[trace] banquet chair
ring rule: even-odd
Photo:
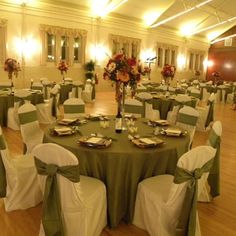
[[[20,128],[21,134],[24,144],[26,148],[26,154],[31,153],[32,150],[34,146],[43,142],[43,138],[44,134],[39,125],[39,121],[38,121],[36,108],[34,105],[30,104],[23,104],[18,110],[19,119],[20,123]]]
[[[31,86],[31,89],[36,90],[41,90],[39,91],[43,92],[43,84],[40,82],[33,82]]]
[[[189,106],[184,106],[183,108],[179,109],[179,111],[177,115],[176,124],[176,126],[182,128],[182,129],[187,131],[190,137],[189,149],[190,149],[192,144],[195,132],[197,121],[199,116],[199,112],[196,109]]]
[[[137,118],[144,117],[145,114],[143,103],[138,100],[134,98],[127,98],[129,99],[125,99],[124,106],[124,110],[125,114],[130,115],[130,114],[135,116]]]
[[[176,170],[174,176],[166,174],[145,179],[138,184],[138,188],[136,196],[135,208],[133,224],[138,227],[148,231],[151,236],[162,236],[185,235],[194,235],[199,236],[201,233],[196,204],[198,196],[207,179],[216,151],[215,149],[209,146],[199,146],[182,155],[178,161]]]
[[[40,81],[43,86],[43,91],[44,99],[48,99],[50,94],[50,91],[51,81],[49,81],[49,79],[45,77],[42,77],[41,79],[40,77]]]
[[[56,144],[50,143],[42,144],[35,147],[32,152],[35,158],[35,165],[38,172],[38,178],[43,194],[43,209],[42,218],[39,236],[47,235],[84,236],[99,236],[107,223],[107,214],[106,187],[101,181],[95,178],[79,175],[79,162],[77,157],[68,150]]]
[[[73,79],[69,77],[68,77],[64,78],[65,85],[66,84],[72,84],[73,83]]]
[[[79,98],[83,97],[81,96],[83,88],[84,87],[82,82],[78,80],[79,81],[73,81],[72,86],[72,90],[73,91],[69,92],[69,98]]]
[[[220,149],[222,130],[222,123],[219,121],[215,121],[210,132],[208,137],[207,144],[208,145],[216,149],[216,156],[215,154],[213,165],[211,169],[209,174],[208,181],[204,186],[202,191],[198,199],[199,201],[204,202],[210,202],[212,198],[220,195]]]
[[[81,95],[84,102],[92,102],[93,98],[92,100],[92,96],[93,88],[92,81],[91,79],[87,79],[84,87],[84,90],[83,90]]]
[[[159,110],[156,109],[156,110],[153,109],[152,100],[153,98],[151,94],[147,92],[141,92],[136,94],[136,98],[143,103],[144,109],[144,117],[151,120],[159,120],[160,118],[160,114]]]
[[[25,103],[30,103],[29,98],[31,94],[32,93],[28,90],[22,89],[18,90],[17,89],[14,93],[14,106],[9,108],[8,109],[7,120],[7,124],[8,128],[10,128],[14,130],[20,130],[18,114],[18,110],[21,105]]]
[[[36,169],[35,169],[33,156],[28,155],[24,155],[16,157],[11,156],[4,138],[1,127],[0,128],[0,197],[4,199],[4,205],[7,212],[15,210],[26,209],[35,206],[42,201],[42,193],[40,187],[38,183]]]
[[[209,98],[206,106],[205,107],[201,107],[197,106],[196,109],[198,110],[199,114],[199,118],[196,126],[196,130],[198,131],[202,131],[202,132],[207,130],[212,120],[213,122],[214,118],[214,109],[215,93],[211,93],[210,97]]]
[[[50,97],[46,102],[42,103],[36,105],[37,115],[39,122],[40,123],[45,124],[49,124],[54,122],[57,117],[57,116],[59,113],[58,107],[59,99],[60,94],[59,93],[60,87],[61,86],[56,84],[51,90],[50,93]]]
[[[173,108],[169,111],[168,110],[167,116],[167,120],[170,124],[174,125],[176,123],[177,115],[179,110],[183,105],[186,101],[187,102],[191,101],[191,97],[189,95],[185,94],[177,94],[176,99],[175,97],[175,102],[176,100],[177,104],[173,106]]]
[[[85,105],[82,99],[78,98],[69,98],[63,103],[64,111],[64,118],[77,118],[85,115]]]

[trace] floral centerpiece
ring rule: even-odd
[[[20,63],[16,60],[12,58],[9,58],[5,60],[4,67],[4,71],[7,71],[8,73],[8,77],[11,81],[12,88],[13,86],[13,85],[12,78],[14,74],[16,78],[18,76],[18,72],[21,70],[20,65]]]
[[[220,76],[219,72],[215,71],[213,73],[212,71],[212,76],[215,77],[220,77]]]
[[[121,103],[122,99],[124,102],[125,91],[125,87],[130,86],[132,96],[134,96],[137,87],[137,83],[140,81],[142,72],[141,69],[139,62],[134,58],[128,58],[122,53],[121,53],[112,57],[108,62],[104,70],[103,78],[107,80],[110,80],[116,87],[116,100],[118,103],[118,109],[121,110]]]
[[[169,83],[169,79],[173,79],[174,75],[175,75],[176,67],[172,65],[166,64],[165,64],[161,72],[162,75],[165,81],[165,83]]]
[[[65,60],[61,60],[59,63],[57,68],[58,68],[59,71],[60,69],[61,74],[63,77],[63,82],[64,80],[64,73],[67,73],[67,71],[69,68]]]

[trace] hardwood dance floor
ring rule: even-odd
[[[223,131],[221,147],[221,195],[213,200],[211,203],[198,203],[198,210],[202,234],[204,236],[236,236],[236,153],[236,111],[232,110],[230,105],[215,104],[215,120],[219,120],[222,121],[223,127]],[[1,198],[0,203],[0,236],[37,236],[38,234],[41,214],[41,205],[27,210],[16,211],[8,213],[5,212],[3,201]],[[97,93],[96,103],[86,104],[86,112],[91,113],[116,114],[116,106],[113,93],[107,93]],[[105,228],[100,236],[148,236],[148,233],[132,225],[126,225],[125,223],[121,223],[116,229]],[[7,140],[10,151],[13,154],[21,154],[23,147],[21,139],[20,132],[11,130],[6,128],[3,128],[4,133]],[[196,132],[193,146],[205,144],[207,138],[208,132],[204,133]]]

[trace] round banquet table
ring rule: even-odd
[[[44,142],[50,142],[59,144],[75,154],[79,160],[80,170],[80,174],[97,178],[104,182],[106,186],[107,192],[108,222],[110,227],[116,227],[123,220],[128,223],[132,222],[134,210],[137,187],[139,182],[146,178],[163,174],[174,174],[178,158],[188,150],[189,136],[171,137],[160,135],[164,142],[161,146],[149,148],[140,148],[134,145],[128,138],[128,133],[126,130],[119,134],[115,133],[114,117],[110,117],[109,128],[101,128],[98,121],[89,121],[85,124],[79,126],[80,134],[75,134],[68,136],[56,136],[51,134],[50,130],[55,124],[51,126],[45,131]],[[80,135],[89,136],[90,134],[95,132],[113,138],[111,146],[101,149],[82,146],[77,143]],[[140,119],[135,122],[140,136],[153,134],[153,128],[144,123],[144,119]]]

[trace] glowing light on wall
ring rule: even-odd
[[[22,39],[20,38],[15,38],[14,41],[15,49],[20,58],[22,55],[24,58],[25,59],[31,59],[35,53],[36,54],[40,49],[40,43],[35,39],[31,37],[33,36],[29,36],[27,37]]]
[[[212,67],[214,64],[215,63],[211,60],[205,60],[204,62],[204,66],[208,67]]]
[[[224,67],[227,69],[231,69],[232,68],[232,64],[228,63],[225,63]]]
[[[108,50],[104,45],[100,44],[94,44],[96,45],[91,45],[90,48],[90,53],[91,57],[95,59],[96,63],[96,64],[100,65],[103,61],[108,59],[109,55]]]
[[[179,54],[177,58],[177,64],[179,69],[181,70],[185,69],[186,62],[186,58],[183,54]]]

